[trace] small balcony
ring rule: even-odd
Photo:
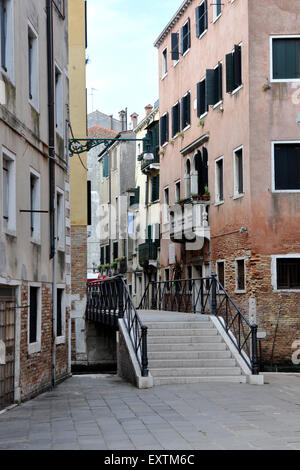
[[[148,241],[147,242],[142,244],[138,246],[139,258],[139,264],[142,266],[150,262],[151,261],[157,261],[158,251],[156,242]]]
[[[177,204],[170,209],[170,238],[175,243],[187,244],[186,249],[192,244],[201,240],[210,239],[209,212],[209,201],[206,201],[194,199],[190,199]]]

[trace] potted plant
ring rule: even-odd
[[[165,150],[161,148],[158,153],[158,154],[163,156],[165,154]]]
[[[178,132],[177,136],[183,138],[184,137],[184,133],[185,132],[181,131],[179,132]]]
[[[198,124],[200,128],[200,126],[204,127],[205,123],[205,119],[201,118],[203,119],[199,119],[199,123]]]
[[[210,200],[210,193],[208,189],[208,186],[205,186],[204,191],[205,189],[205,192],[203,196],[203,199],[206,200]]]

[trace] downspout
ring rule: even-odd
[[[56,251],[55,228],[55,136],[54,91],[54,68],[53,45],[53,7],[52,0],[46,0],[47,30],[47,60],[48,90],[48,111],[49,133],[49,196],[50,230],[50,257],[53,261],[52,288],[52,367],[51,378],[52,386],[55,386],[56,345]]]

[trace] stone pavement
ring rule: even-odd
[[[274,449],[300,450],[300,374],[266,374],[266,384],[262,386],[228,383],[204,383],[188,385],[173,385],[159,386],[146,390],[139,390],[124,382],[116,376],[74,376],[61,384],[55,389],[0,415],[0,449],[59,449],[148,450],[197,450]]]

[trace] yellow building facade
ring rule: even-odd
[[[87,163],[87,154],[81,154],[79,159],[78,155],[70,158],[70,208],[71,230],[71,268],[72,276],[71,280],[72,330],[72,361],[86,361],[87,357],[85,337],[85,319],[84,319],[86,299],[87,255],[87,172],[85,168]],[[87,138],[86,67],[86,48],[87,44],[86,37],[87,33],[86,24],[86,0],[72,0],[69,4],[69,76],[70,98],[70,123],[72,132],[69,136],[82,139]]]

